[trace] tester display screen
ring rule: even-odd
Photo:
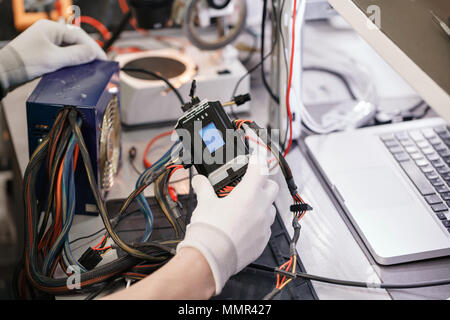
[[[199,133],[210,153],[213,153],[224,145],[225,143],[221,134],[221,133],[216,127],[214,123],[211,123],[199,130]]]

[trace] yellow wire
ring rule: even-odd
[[[295,254],[293,257],[293,269],[291,273],[295,273],[296,269],[297,256]],[[279,290],[281,290],[289,283],[294,279],[292,278],[290,278],[290,279],[286,281],[283,285],[280,286]]]
[[[160,190],[160,184],[162,179],[164,179],[167,174],[167,171],[166,173],[159,176],[155,182],[154,187],[155,185],[155,196],[164,214],[169,221],[175,231],[177,239],[178,237],[179,239],[179,231],[176,225],[175,221],[174,221],[169,213],[169,211],[162,200],[162,190]]]

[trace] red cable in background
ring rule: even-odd
[[[130,10],[126,0],[118,0],[120,8],[124,14],[128,13],[129,9]],[[131,26],[136,30],[142,32],[140,33],[146,34],[147,32],[147,30],[140,28],[138,28],[136,18],[133,17],[130,21]]]
[[[101,35],[104,41],[106,41],[110,39],[111,38],[111,34],[107,28],[106,26],[96,19],[88,16],[80,16],[80,23],[84,23],[89,25],[95,28]],[[97,41],[100,42],[102,41]]]
[[[148,159],[147,161],[147,156],[150,149],[153,144],[158,140],[164,137],[172,135],[173,131],[173,130],[171,131],[163,132],[152,139],[148,144],[144,152],[143,161],[145,168],[150,168],[152,165]]]
[[[295,32],[296,18],[297,4],[297,0],[294,0],[293,18],[292,35],[291,53],[290,62],[289,79],[287,91],[286,100],[287,111],[289,119],[289,140],[287,148],[286,147],[284,155],[285,157],[288,153],[291,147],[292,143],[292,133],[293,119],[290,107],[290,93],[292,84],[293,64],[294,60],[295,44]]]

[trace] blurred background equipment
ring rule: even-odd
[[[139,28],[150,29],[166,27],[170,19],[171,15],[172,7],[174,0],[131,0],[129,1],[133,15],[137,19]]]
[[[216,4],[211,5],[214,1],[208,1],[207,5],[204,0],[192,0],[187,3],[184,19],[183,26],[186,35],[190,42],[200,49],[205,50],[216,50],[224,47],[234,41],[244,28],[246,23],[247,11],[247,6],[246,1],[233,0],[229,1],[216,1],[218,3],[222,3],[222,5]],[[210,30],[212,25],[214,21],[217,29],[217,39],[211,36],[209,31],[205,37],[205,29]]]
[[[118,1],[124,13],[120,26],[114,30],[111,36],[105,35],[109,39],[104,45],[105,50],[112,48],[127,22],[134,23],[132,19],[136,18],[135,28],[143,33],[148,29],[182,26],[188,41],[178,37],[153,35],[158,41],[146,42],[145,48],[138,48],[132,53],[119,49],[115,58],[123,68],[136,70],[121,73],[122,88],[122,120],[125,127],[129,129],[143,126],[166,125],[174,122],[181,116],[179,96],[187,96],[189,92],[189,85],[184,85],[195,77],[199,85],[199,94],[215,100],[228,101],[232,96],[234,86],[247,72],[239,60],[237,50],[230,45],[245,27],[247,7],[246,1],[233,0],[211,5],[206,1],[152,1],[134,0],[129,2],[130,7],[123,1]],[[235,94],[248,93],[250,86],[250,79],[245,78]],[[246,112],[250,109],[248,103],[238,109],[230,108],[231,112]],[[167,86],[169,80],[176,90]],[[150,72],[157,73],[158,77],[147,74]],[[156,15],[153,10],[157,10],[160,14]]]
[[[70,6],[72,6],[72,0],[12,0],[12,7],[13,11],[15,28],[19,31],[23,31],[35,22],[41,19],[50,19],[56,21],[61,19],[66,20],[71,14],[69,10]]]
[[[235,84],[247,71],[237,58],[229,59],[224,59],[219,53],[200,50],[190,44],[186,44],[181,51],[174,49],[167,49],[149,50],[138,53],[133,53],[118,55],[116,59],[122,68],[137,69],[136,71],[121,71],[122,109],[122,122],[125,128],[143,125],[161,126],[175,123],[182,113],[179,108],[182,104],[175,91],[171,89],[161,80],[141,71],[150,70],[167,79],[183,97],[188,97],[191,80],[195,78],[198,84],[198,95],[203,96],[209,96],[212,100],[229,101]],[[247,93],[250,88],[250,81],[248,77],[240,86],[238,94]],[[233,112],[249,112],[249,102],[244,105],[239,107],[230,107]]]

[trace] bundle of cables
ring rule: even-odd
[[[237,129],[247,126],[251,130],[256,133],[261,142],[256,142],[267,148],[274,156],[281,170],[294,203],[290,206],[290,210],[293,214],[292,225],[294,231],[290,242],[289,255],[289,260],[280,266],[276,268],[269,266],[253,263],[248,267],[276,274],[276,284],[274,289],[263,298],[266,300],[270,300],[276,297],[290,283],[299,278],[309,280],[337,285],[363,288],[382,289],[408,289],[447,285],[450,284],[450,279],[446,279],[431,281],[412,283],[374,283],[358,281],[353,281],[336,279],[299,272],[296,270],[297,264],[297,256],[296,249],[300,234],[300,222],[308,211],[312,211],[312,207],[305,202],[299,194],[291,171],[288,164],[283,155],[272,141],[267,135],[266,130],[260,127],[254,122],[250,120],[235,120],[234,123]],[[247,140],[253,140],[247,134]]]
[[[23,298],[48,297],[62,294],[84,292],[94,292],[104,289],[106,284],[124,277],[141,279],[168,261],[174,254],[176,245],[184,237],[185,223],[180,212],[180,208],[169,191],[168,184],[173,173],[180,168],[173,159],[178,159],[174,153],[180,151],[180,143],[175,143],[164,156],[143,172],[138,181],[136,187],[123,204],[117,216],[111,217],[107,212],[98,188],[88,151],[81,132],[82,118],[76,109],[67,107],[59,113],[49,134],[34,152],[25,171],[23,193],[25,204],[25,244],[23,260],[16,273],[16,295]],[[90,188],[94,195],[106,232],[97,245],[88,249],[78,260],[73,256],[69,235],[75,213],[75,186],[74,175],[84,168],[79,164],[80,153],[89,182]],[[160,241],[151,241],[153,218],[150,208],[142,193],[151,183],[155,183],[155,192],[158,202],[174,230],[175,235],[172,240]],[[129,244],[123,241],[116,232],[118,225],[127,214],[127,208],[136,199],[145,218],[146,229],[141,242]],[[102,255],[112,249],[121,250],[125,253],[115,260],[96,267],[102,259]],[[79,272],[79,282],[75,288],[67,285],[75,272]],[[113,244],[108,246],[109,239],[113,239]]]
[[[32,155],[24,175],[23,195],[25,204],[25,244],[23,260],[16,273],[17,295],[23,298],[50,298],[56,295],[82,293],[90,293],[88,298],[92,298],[121,279],[142,279],[164,265],[175,253],[175,247],[183,239],[186,227],[176,195],[168,187],[174,172],[184,167],[180,163],[182,144],[177,140],[161,158],[149,166],[140,176],[136,184],[136,188],[124,202],[116,216],[109,215],[103,202],[96,181],[88,151],[81,132],[82,117],[75,108],[65,107],[57,116],[49,134]],[[291,170],[283,155],[267,136],[266,131],[250,120],[235,120],[234,124],[237,130],[245,126],[257,133],[261,144],[272,153],[281,169],[294,203],[290,209],[293,214],[292,224],[294,231],[289,251],[289,260],[278,268],[254,264],[249,267],[276,273],[276,287],[264,298],[272,299],[297,278],[301,278],[347,286],[386,288],[409,288],[441,285],[450,283],[450,279],[411,284],[374,284],[333,279],[296,272],[297,263],[296,248],[300,233],[300,222],[306,212],[313,209],[299,196]],[[106,231],[97,245],[91,247],[77,260],[72,252],[69,236],[75,212],[75,197],[76,191],[74,177],[83,166],[87,174],[90,188],[93,194]],[[135,199],[145,218],[146,230],[140,242],[128,243],[122,240],[118,234],[117,229],[121,221],[130,213],[126,210]],[[142,192],[154,183],[156,199],[175,233],[169,240],[153,240],[151,237],[153,229],[153,216],[149,205]],[[123,252],[115,260],[103,264],[99,264],[104,254],[112,249]],[[228,186],[219,191],[218,197],[227,196],[239,182]],[[74,273],[78,273],[75,278],[78,283],[72,284]],[[79,163],[82,158],[83,165]]]
[[[290,208],[290,210],[293,214],[292,226],[294,231],[293,237],[291,238],[289,254],[290,259],[277,269],[282,270],[289,272],[295,272],[296,270],[297,260],[296,249],[300,234],[300,222],[308,210],[311,211],[312,207],[305,202],[297,191],[297,187],[294,180],[291,170],[283,154],[267,135],[267,131],[259,126],[253,120],[235,120],[234,124],[239,131],[244,126],[256,133],[260,141],[252,141],[263,146],[272,153],[280,168],[285,179],[288,188],[294,203]],[[292,279],[278,273],[276,275],[277,280],[276,285],[272,292],[266,295],[265,299],[271,299],[281,292],[281,291]],[[246,136],[247,142],[254,139],[247,135]]]

